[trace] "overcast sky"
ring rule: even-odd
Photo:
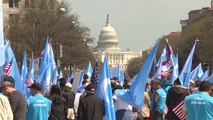
[[[156,40],[163,35],[169,34],[171,32],[180,31],[181,29],[180,20],[187,19],[188,17],[188,12],[191,10],[201,9],[203,7],[210,7],[211,0],[68,0],[72,8],[72,13],[79,15],[79,21],[84,25],[90,28],[91,32],[91,36],[95,38],[97,43],[99,32],[104,27],[105,23],[107,14],[109,14],[111,26],[116,30],[118,41],[119,39],[119,46],[123,52],[124,51],[129,48],[129,49],[137,51],[145,50],[146,49],[153,45]]]

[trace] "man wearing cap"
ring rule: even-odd
[[[8,96],[8,97],[12,110],[14,116],[13,117],[14,120],[24,120],[26,119],[27,105],[26,101],[22,93],[17,90],[14,88],[15,82],[15,81],[12,76],[8,76],[6,77],[5,77],[1,85],[2,89],[4,95]]]
[[[43,96],[41,93],[42,92],[42,88],[40,84],[38,83],[33,83],[30,87],[29,86],[30,90],[32,96],[30,96],[27,100],[28,105],[27,120],[48,120],[49,113],[51,109],[51,101]]]
[[[69,83],[66,83],[64,88],[63,89],[62,88],[63,92],[62,96],[65,98],[67,105],[68,110],[67,115],[67,119],[69,120],[73,120],[75,118],[74,111],[74,102],[75,96],[73,92],[71,91],[72,85],[72,84],[68,82]]]
[[[103,100],[102,100],[96,96],[95,95],[95,86],[91,84],[90,84],[85,88],[86,90],[86,96],[82,98],[80,98],[80,101],[78,109],[78,114],[77,119],[80,120],[103,120],[103,118],[105,111],[104,113],[105,107],[104,109],[104,104]]]

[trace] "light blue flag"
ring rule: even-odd
[[[27,72],[27,77],[25,83],[24,83],[26,87],[26,95],[25,98],[28,98],[31,94],[30,93],[30,89],[28,88],[27,87],[31,86],[34,82],[34,60],[32,57],[30,67],[28,73]]]
[[[51,57],[50,56],[49,52],[50,54],[49,42],[48,44],[49,40],[49,37],[47,37],[44,50],[43,51],[43,52],[40,65],[39,66],[38,73],[38,77],[37,82],[40,83],[41,83],[46,71],[44,70],[48,70],[45,68],[50,67],[51,67],[49,64],[49,60],[51,60],[47,57]]]
[[[23,85],[24,85],[22,80],[21,79],[18,66],[16,60],[15,56],[14,55],[13,51],[10,45],[9,41],[6,41],[6,44],[8,44],[7,48],[5,50],[5,64],[4,68],[12,59],[12,65],[10,75],[11,76],[14,78],[15,82],[15,89],[19,90],[21,93],[24,93]]]
[[[96,96],[97,96],[103,100],[104,100],[105,109],[105,113],[104,120],[115,120],[115,113],[113,101],[112,96],[112,92],[110,78],[109,70],[108,65],[107,57],[105,56],[104,62],[101,73],[99,78],[96,92]]]
[[[47,64],[47,69],[46,67],[45,73],[41,82],[42,90],[43,93],[45,93],[45,92],[50,90],[51,84],[51,69],[50,58],[49,60],[49,64]]]
[[[90,80],[92,75],[93,70],[92,67],[91,62],[89,62],[88,66],[85,72],[88,76],[89,81]]]
[[[142,108],[143,106],[144,94],[145,86],[147,82],[150,71],[156,54],[156,52],[158,48],[160,41],[159,39],[158,41],[154,47],[148,58],[147,58],[145,62],[141,68],[135,80],[130,87],[130,88],[126,93],[121,96],[117,96],[119,97],[125,102],[131,105],[136,108]]]
[[[199,64],[190,74],[190,80],[200,80],[201,76],[203,75],[203,71],[201,63],[199,63]]]
[[[201,81],[206,80],[209,76],[210,71],[209,68],[208,68],[203,74],[200,79]]]
[[[85,88],[82,84],[84,79],[83,78],[85,73],[84,69],[82,72],[81,70],[79,82],[77,89],[78,94],[79,93],[83,93],[85,91],[84,87]]]
[[[27,65],[27,56],[25,51],[24,54],[22,64],[21,75],[21,79],[23,83],[23,86],[24,94],[26,94],[26,90],[27,86],[26,88],[25,84],[27,76],[27,70],[28,72]]]
[[[27,75],[27,80],[28,78],[31,82],[32,84],[34,81],[34,59],[32,57],[31,61],[30,68]],[[30,84],[29,86],[31,86]]]
[[[193,56],[194,54],[195,48],[197,41],[198,40],[196,40],[192,49],[191,50],[191,51],[185,63],[181,72],[179,76],[180,83],[184,86],[188,88],[189,86],[190,79],[190,75],[192,67]]]
[[[113,71],[111,75],[111,78],[116,77],[119,79],[120,77],[120,65],[118,64]]]
[[[0,62],[0,83],[1,81],[4,77],[3,72],[4,74],[3,70],[4,71],[5,57],[5,51],[4,53],[5,49],[4,44],[4,39],[3,30],[4,32],[3,27],[3,11],[2,4],[2,0],[0,0],[0,53],[1,57]]]
[[[213,83],[213,74],[206,80],[209,81],[211,83]]]
[[[173,84],[176,79],[178,78],[179,74],[179,66],[178,57],[178,53],[174,59],[174,64],[172,73],[171,78],[171,83]]]
[[[130,84],[133,84],[134,83],[136,79],[138,74],[137,74],[131,79]]]
[[[3,11],[2,4],[2,0],[0,0],[0,53],[1,57],[0,62],[0,67],[4,65],[5,63],[4,47],[4,41],[3,26]],[[1,69],[3,70],[2,67]]]
[[[59,78],[58,79],[64,78],[63,77],[63,73],[61,69],[59,73]]]
[[[119,81],[121,86],[123,86],[124,82],[125,75],[124,74],[124,70],[121,70],[120,73]]]
[[[67,82],[71,83],[72,81],[70,80],[74,79],[74,72],[71,71],[68,75]]]
[[[155,73],[153,77],[152,76],[152,80],[162,79],[161,78],[162,64],[162,60],[163,59],[159,58],[158,63],[157,62]]]
[[[51,71],[51,76],[52,84],[56,85],[57,83],[57,79],[58,73],[56,64],[54,59],[54,55],[53,51],[52,46],[53,45],[49,44],[50,50],[49,48],[50,52],[50,57]]]
[[[57,85],[57,81],[58,73],[57,66],[53,72],[52,77],[52,83],[53,85]]]

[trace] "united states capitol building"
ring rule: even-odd
[[[109,16],[110,15],[107,15],[106,24],[102,29],[99,36],[99,41],[98,39],[97,45],[93,53],[97,60],[102,62],[104,61],[104,57],[107,56],[108,60],[108,62],[110,69],[112,69],[116,67],[119,63],[121,69],[126,70],[128,63],[132,58],[141,57],[142,57],[142,52],[136,52],[128,50],[126,51],[121,51],[119,47],[119,41],[118,41],[116,32],[114,28],[110,25]]]

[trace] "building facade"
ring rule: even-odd
[[[205,7],[201,9],[193,10],[188,13],[188,19],[184,20],[181,20],[180,22],[182,31],[184,31],[185,28],[192,23],[197,21],[201,19],[206,17],[210,17],[213,16],[213,0],[211,0],[211,7]]]
[[[2,6],[3,8],[3,12],[4,26],[4,30],[8,31],[6,30],[9,30],[6,28],[10,27],[9,25],[9,21],[11,24],[11,21],[13,21],[18,18],[19,13],[19,9],[21,4],[23,0],[3,0]]]
[[[117,35],[115,29],[110,25],[109,16],[110,15],[107,15],[106,24],[101,31],[99,37],[99,41],[98,39],[97,45],[94,52],[93,53],[95,57],[97,60],[102,62],[104,61],[104,57],[107,56],[108,60],[109,67],[112,69],[116,67],[119,64],[121,68],[121,69],[126,70],[128,63],[131,59],[138,57],[142,57],[142,52],[136,52],[128,50],[126,51],[120,51],[119,45],[119,41],[117,39]]]

